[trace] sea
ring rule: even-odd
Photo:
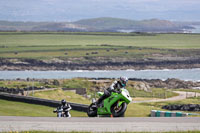
[[[86,70],[66,71],[0,71],[0,79],[9,79],[11,80],[20,78],[21,79],[33,78],[38,79],[61,79],[82,78],[96,78],[94,79],[103,78],[118,78],[121,76],[127,76],[128,78],[147,79],[158,79],[165,80],[169,78],[175,78],[187,81],[200,81],[200,69],[166,69],[162,70],[105,70],[107,71],[99,70],[90,71]]]

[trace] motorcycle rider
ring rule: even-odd
[[[96,105],[99,106],[101,106],[99,104],[105,99],[110,96],[111,96],[111,94],[112,92],[121,93],[121,89],[125,87],[128,81],[128,78],[124,76],[121,76],[118,81],[114,81],[108,89],[104,90],[104,94],[97,100]]]
[[[71,107],[69,103],[67,103],[65,99],[62,99],[61,102],[61,106],[57,108],[63,109],[64,115],[63,117],[71,117],[71,114],[69,112],[71,109]],[[53,111],[56,112],[56,111],[57,110]]]

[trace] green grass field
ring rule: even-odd
[[[50,107],[32,104],[22,103],[23,102],[18,102],[3,100],[0,99],[0,107],[1,105],[0,112],[0,116],[24,116],[43,117],[56,117],[56,114],[53,113],[54,108]],[[199,104],[199,99],[198,99],[190,98],[192,99],[187,99],[179,101],[161,102],[143,103],[130,103],[125,114],[126,117],[149,117],[150,115],[151,110],[164,110],[160,108],[164,105],[177,104]],[[74,110],[70,111],[72,117],[87,117],[87,114],[83,112],[73,111]],[[200,112],[187,112],[190,113],[199,113],[200,115]]]
[[[199,104],[200,100],[200,99],[196,98],[188,98],[190,99],[186,99],[177,101],[172,101],[160,102],[144,103],[133,103],[129,104],[127,110],[125,114],[126,117],[149,117],[150,115],[151,110],[156,110],[167,111],[163,109],[162,110],[162,106],[166,105],[179,104]],[[189,113],[196,113],[200,114],[200,112],[186,112]],[[180,111],[183,112],[185,111]],[[200,116],[199,114],[198,117]],[[178,112],[180,112],[179,110]]]
[[[90,101],[86,98],[77,94],[74,93],[76,92],[70,91],[64,91],[61,89],[57,89],[55,90],[51,90],[47,91],[37,92],[34,93],[34,97],[42,98],[44,99],[59,100],[65,99],[69,102],[76,103],[84,104],[88,104],[88,105],[92,102]]]
[[[69,34],[65,33],[67,34],[46,33],[40,34],[42,33],[35,33],[23,34],[17,33],[13,34],[12,32],[8,33],[2,32],[0,34],[0,46],[5,46],[9,47],[20,46],[34,47],[41,46],[52,46],[56,47],[61,48],[69,47],[74,48],[76,47],[79,48],[86,46],[90,48],[95,47],[93,46],[98,45],[107,44],[117,46],[132,46],[143,47],[164,48],[173,48],[171,49],[180,48],[200,48],[200,34],[158,34],[150,36],[149,35],[133,36],[125,36],[121,33],[120,35],[115,34],[109,35],[111,33],[105,33],[105,35],[91,34],[92,35],[86,33],[81,35],[73,34],[74,33]],[[124,33],[126,35],[128,33]]]
[[[150,114],[151,110],[163,110],[162,107],[162,106],[172,104],[197,104],[199,103],[199,99],[197,98],[189,98],[191,99],[187,99],[179,101],[161,102],[143,103],[130,103],[128,106],[127,110],[125,114],[126,117],[148,117]],[[37,92],[33,95],[40,98],[42,98],[56,100],[67,99],[67,101],[72,102],[86,104],[90,105],[89,104],[92,102],[87,99],[79,95],[72,93],[74,92],[66,91],[64,92],[60,89],[56,89],[58,90],[50,91]],[[158,89],[153,90],[156,91],[162,92],[164,90]],[[200,112],[198,112],[196,113],[200,113]],[[194,111],[193,113],[195,113]],[[134,101],[134,98],[133,99]]]
[[[166,34],[144,35],[139,35],[123,33],[76,33],[51,33],[53,32],[45,33],[35,32],[37,33],[0,32],[0,57],[9,58],[51,58],[60,57],[64,58],[75,57],[106,56],[111,57],[115,56],[126,57],[143,57],[152,53],[157,54],[164,54],[173,53],[173,51],[165,50],[160,49],[200,49],[200,34]],[[92,52],[98,52],[98,54],[92,54]],[[159,48],[157,49],[151,49],[153,48]]]
[[[9,101],[0,99],[0,116],[25,116],[42,117],[56,117],[56,114],[52,112],[55,108],[50,107],[46,106],[31,104],[19,102]],[[73,117],[83,117],[87,116],[87,114],[83,112],[73,111],[74,110],[70,111],[70,112]]]

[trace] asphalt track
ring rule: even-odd
[[[119,132],[119,131],[123,132],[127,131],[132,132],[142,132],[140,131],[148,132],[152,132],[175,131],[200,131],[200,117],[167,117],[169,118],[163,117],[134,117],[116,118],[96,117],[98,118],[78,117],[67,118],[47,117],[27,117],[7,116],[0,116],[0,132],[5,131],[7,132],[12,131],[28,131],[32,130],[47,131],[63,131],[67,132],[72,131],[79,131],[102,132]]]

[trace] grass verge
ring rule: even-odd
[[[143,90],[139,90],[132,88],[129,87],[128,89],[131,96],[133,97],[137,97],[152,98],[161,98],[165,99],[163,98],[168,98],[176,96],[178,96],[178,94],[171,91],[166,90],[168,89],[160,88],[151,88],[151,91],[148,92]]]
[[[9,101],[0,99],[0,116],[25,116],[42,117],[56,117],[56,114],[52,111],[56,108],[46,106],[31,104],[20,102]],[[74,111],[70,111],[72,117],[83,117],[87,116],[87,114],[83,112]]]
[[[43,98],[43,99],[58,100],[66,99],[67,103],[68,102],[83,104],[90,104],[91,102],[86,98],[80,95],[76,94],[74,93],[76,92],[70,91],[64,91],[61,89],[55,89],[57,90],[52,90],[44,91],[36,92],[34,93],[34,97]]]
[[[28,104],[26,103],[9,101],[0,99],[0,107],[1,105],[0,111],[0,115],[3,116],[25,116],[44,117],[54,117],[57,115],[52,112],[54,108],[50,107],[32,104]],[[150,115],[151,110],[164,110],[160,108],[164,105],[175,104],[199,104],[199,99],[184,99],[186,100],[176,101],[164,102],[146,103],[130,103],[125,114],[126,117],[149,117]],[[87,114],[83,112],[74,111],[70,111],[72,117],[87,117]],[[200,112],[188,112],[191,113],[200,113]]]
[[[127,110],[125,114],[126,117],[149,117],[150,115],[151,110],[156,110],[167,111],[163,109],[162,110],[162,106],[166,105],[179,104],[199,104],[199,102],[200,102],[198,98],[188,98],[190,99],[186,99],[177,101],[169,101],[161,102],[141,103],[130,103],[128,106]],[[192,113],[196,113],[200,114],[200,112],[192,112],[182,111],[181,112]],[[179,112],[181,111],[179,111],[177,111]],[[200,116],[199,114],[198,116]]]

